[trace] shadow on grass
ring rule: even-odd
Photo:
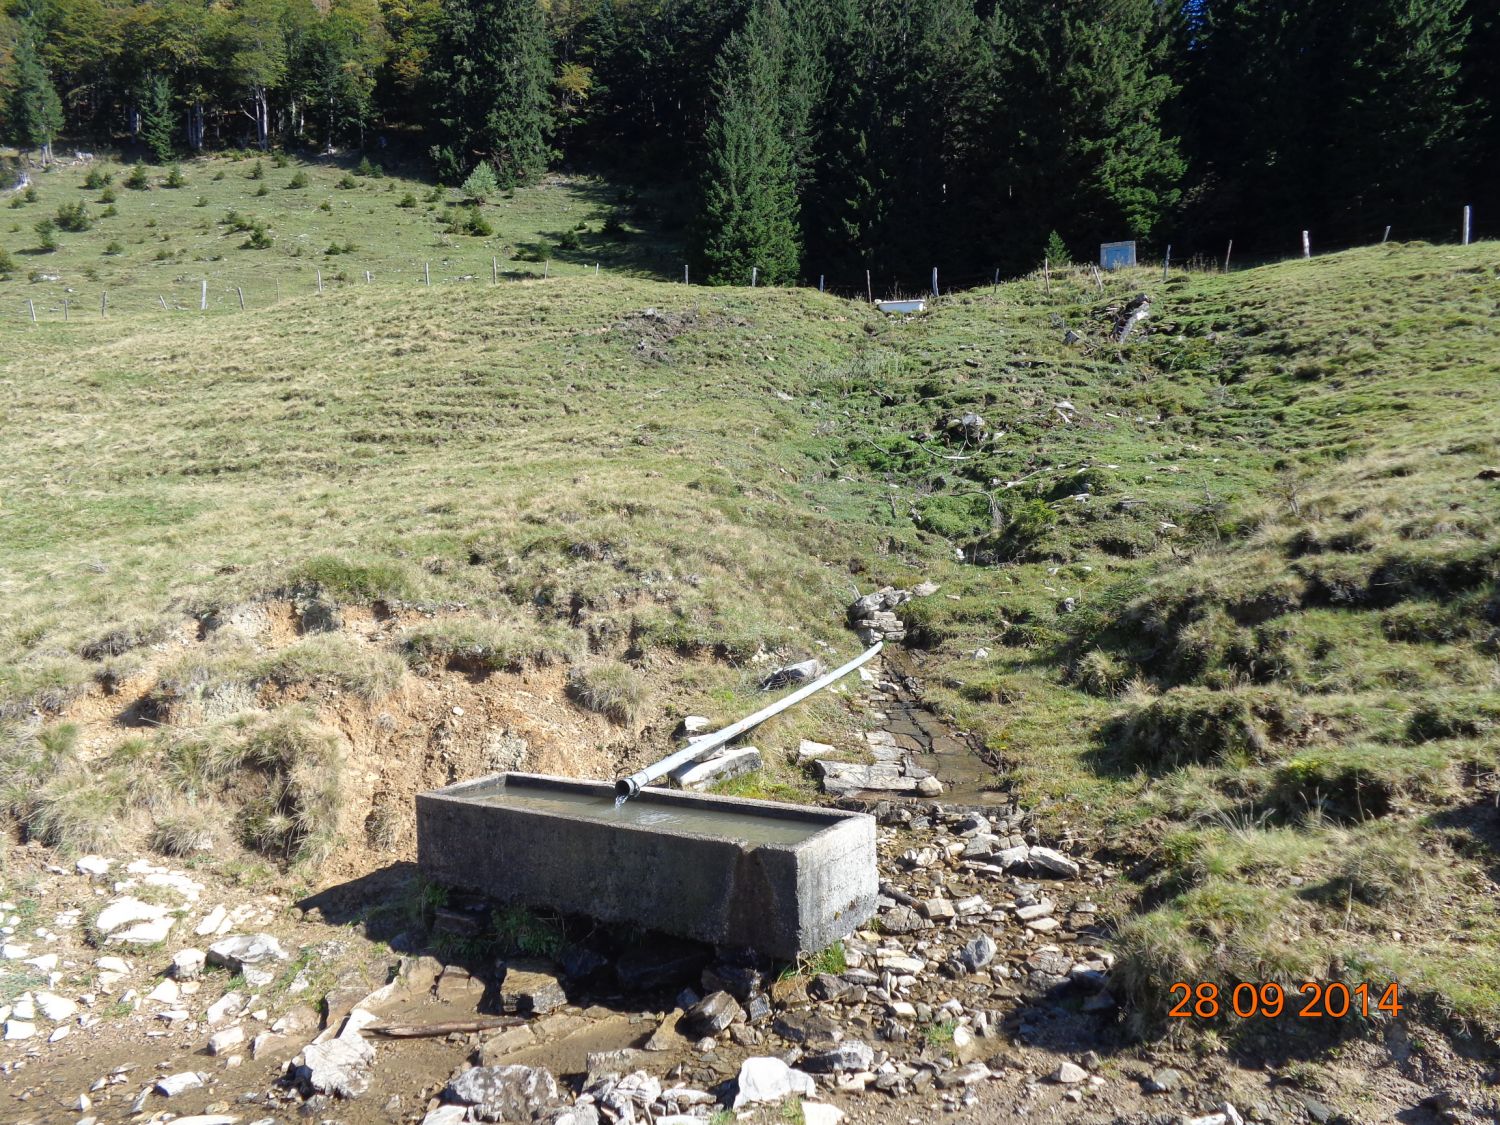
[[[1479,791],[1468,800],[1437,812],[1427,818],[1426,823],[1445,832],[1453,846],[1487,868],[1490,879],[1500,883],[1500,793]]]

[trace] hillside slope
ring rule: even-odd
[[[942,591],[901,607],[930,697],[1007,763],[1006,783],[1073,845],[1134,860],[1133,882],[1115,889],[1124,988],[1143,1027],[1161,1019],[1172,980],[1399,979],[1413,1003],[1493,1029],[1500,1017],[1496,844],[1499,436],[1490,405],[1500,372],[1500,248],[1393,246],[1221,276],[1053,276],[941,300],[929,314],[901,322],[811,291],[713,290],[595,276],[435,289],[419,303],[377,286],[209,318],[147,311],[127,321],[6,324],[0,390],[8,465],[0,516],[0,706],[6,803],[25,831],[67,849],[145,840],[168,851],[206,829],[317,882],[410,849],[409,794],[418,787],[517,760],[508,732],[541,768],[596,775],[663,750],[678,714],[744,712],[763,659],[856,651],[842,614],[856,591],[930,578]],[[811,784],[777,754],[831,710],[769,730],[767,792],[811,794]],[[1156,298],[1148,332],[1122,347],[1109,340],[1118,308],[1140,287]],[[160,784],[133,784],[146,763]]]

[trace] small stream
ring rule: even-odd
[[[894,735],[899,745],[911,753],[916,764],[935,775],[943,784],[944,791],[939,799],[942,803],[972,805],[992,805],[1009,802],[1009,796],[1000,786],[995,769],[981,758],[966,741],[959,738],[926,705],[908,700],[892,700],[883,706],[887,718],[882,727]]]
[[[985,808],[1010,805],[1011,799],[995,768],[980,755],[970,739],[957,733],[921,699],[917,680],[900,655],[882,659],[876,681],[866,685],[864,705],[875,728],[889,733],[909,764],[937,777],[944,791],[934,798],[863,789],[850,795],[861,801],[880,800],[925,803],[930,800],[941,804]]]

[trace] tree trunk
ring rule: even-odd
[[[201,101],[194,101],[189,106],[186,119],[186,138],[189,146],[193,151],[201,152],[204,144],[205,123],[203,105]]]
[[[266,151],[269,145],[270,120],[268,90],[264,87],[256,87],[254,94],[256,112],[255,116],[258,146],[262,151]]]

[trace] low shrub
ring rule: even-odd
[[[241,245],[242,249],[260,250],[270,248],[274,242],[263,222],[257,221],[251,225],[247,239]]]

